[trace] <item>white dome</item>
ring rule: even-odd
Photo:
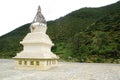
[[[39,32],[46,33],[47,28],[46,24],[41,23],[37,22],[33,23],[32,23],[30,27],[30,31],[33,32]]]
[[[20,42],[24,44],[25,43],[45,43],[50,45],[54,45],[50,39],[48,35],[38,32],[34,32],[36,33],[28,33],[23,40],[23,41]]]

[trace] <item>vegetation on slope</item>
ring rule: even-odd
[[[97,8],[83,8],[73,12],[69,14],[54,21],[49,21],[48,24],[48,28],[47,33],[55,44],[55,45],[52,49],[53,52],[61,57],[61,59],[69,61],[89,62],[118,62],[118,61],[120,54],[120,1],[117,3],[103,7]],[[22,45],[19,44],[19,43],[29,31],[29,28],[30,24],[26,24],[5,35],[1,37],[0,38],[0,57],[3,58],[10,58],[16,55],[16,53],[22,50]]]
[[[30,33],[29,28],[30,24],[25,24],[27,25],[24,25],[14,30],[7,34],[2,36],[1,38],[0,36],[0,57],[3,58],[10,58],[16,55],[16,53],[22,50],[22,45],[19,43],[24,37],[29,31]]]

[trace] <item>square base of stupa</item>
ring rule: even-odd
[[[26,70],[47,70],[51,68],[56,66],[58,62],[57,61],[56,59],[39,59],[27,58],[29,59],[25,58],[15,58],[15,69]]]

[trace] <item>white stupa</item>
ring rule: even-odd
[[[23,45],[23,51],[19,52],[21,53],[16,53],[18,54],[14,57],[15,61],[15,68],[17,69],[21,69],[34,70],[32,69],[39,70],[46,70],[56,65],[57,63],[58,57],[54,54],[51,52],[51,47],[54,46],[54,45],[49,37],[46,33],[47,28],[47,24],[46,21],[41,12],[41,9],[39,5],[38,10],[38,11],[34,19],[32,25],[31,23],[30,30],[31,32],[27,34],[23,40],[24,41],[19,42]]]

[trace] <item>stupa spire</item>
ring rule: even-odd
[[[33,21],[33,23],[37,22],[46,24],[46,21],[43,15],[42,15],[40,6],[38,6],[37,14],[36,15]]]

